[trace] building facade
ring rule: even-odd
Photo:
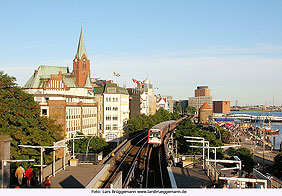
[[[153,86],[151,82],[148,78],[146,78],[143,83],[144,83],[143,88],[141,88],[141,114],[150,115],[154,115],[156,112],[156,103],[155,92],[153,88]]]
[[[226,114],[230,113],[230,101],[213,101],[213,112],[216,113],[222,113]]]
[[[85,46],[82,25],[77,51],[73,63],[73,70],[71,73],[68,67],[54,66],[48,66],[40,65],[38,68],[23,87],[26,92],[34,95],[34,99],[38,102],[41,108],[41,115],[47,116],[55,119],[57,123],[62,124],[65,131],[65,136],[68,138],[80,132],[86,135],[98,135],[97,128],[97,105],[92,87],[90,81],[90,61],[87,56]]]
[[[213,107],[213,105],[211,93],[210,89],[208,89],[208,86],[198,86],[196,90],[195,91],[195,97],[189,97],[188,104],[189,106],[197,108],[196,109],[196,111],[199,111],[199,108],[205,103],[206,103],[211,107]]]
[[[172,96],[162,95],[160,95],[160,94],[156,96],[156,108],[157,110],[161,107],[169,112],[171,112],[172,114],[173,110],[173,103]]]
[[[199,112],[199,121],[197,121],[201,124],[208,124],[210,119],[210,117],[211,119],[213,115],[213,111],[211,107],[206,103],[205,103],[200,107]]]
[[[103,97],[103,126],[101,131],[102,133],[102,137],[106,139],[106,141],[109,141],[120,138],[124,135],[124,131],[126,123],[129,118],[129,96],[127,90],[124,88],[119,87],[118,84],[112,83],[108,83],[101,87],[95,89],[96,93],[97,94],[101,94],[98,96]]]
[[[127,88],[127,90],[129,94],[129,111],[130,109],[129,117],[131,120],[131,118],[140,116],[141,103],[140,90],[139,88]]]
[[[208,89],[208,86],[198,86],[196,90],[195,91],[195,97],[206,96],[211,96],[210,89]]]

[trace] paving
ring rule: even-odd
[[[255,162],[260,162],[261,164],[263,157],[263,146],[261,145],[253,145],[251,140],[250,140],[249,136],[245,135],[241,135],[240,137],[241,141],[240,143],[241,147],[244,147],[249,149],[253,154],[254,152]],[[265,161],[265,164],[270,165],[272,165],[274,161],[274,157],[279,153],[276,151],[271,151],[269,147],[265,147],[264,157]]]
[[[194,168],[173,167],[171,167],[177,186],[177,188],[200,188],[200,187],[203,181],[206,185],[211,184],[211,181],[202,168],[202,165],[198,163],[199,164],[195,164]]]
[[[56,174],[55,178],[54,176],[50,177],[51,184],[51,188],[85,188],[97,174],[101,171],[104,166],[104,165],[84,164],[79,164],[76,166],[70,166],[66,167],[66,170],[62,170]]]

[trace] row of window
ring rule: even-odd
[[[106,111],[118,111],[118,107],[114,107],[106,106]]]
[[[112,121],[110,120],[117,121],[118,120],[118,116],[113,116],[112,118],[109,114],[109,116],[106,116],[106,121]]]
[[[106,102],[118,102],[118,98],[116,97],[106,97]]]
[[[112,124],[114,125],[108,124],[107,124],[105,128],[107,130],[118,130],[118,124]]]
[[[83,103],[95,103],[95,98],[91,99],[76,98],[67,98],[66,101],[68,103],[77,103],[81,101]]]

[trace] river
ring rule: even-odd
[[[280,130],[279,135],[276,135],[271,137],[272,143],[273,143],[274,136],[276,141],[275,149],[280,149],[280,144],[282,140],[282,123],[273,123],[275,122],[271,123],[271,127],[273,130],[278,129]],[[263,112],[264,111],[231,111],[231,114],[246,114],[256,116],[263,116]],[[282,117],[282,112],[265,112],[264,114],[266,117],[269,116],[277,116]],[[260,122],[256,122],[256,126],[260,126]],[[268,126],[268,123],[264,124],[267,126]],[[255,124],[253,123],[252,123],[253,125]]]

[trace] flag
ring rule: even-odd
[[[112,72],[114,76],[118,77],[122,76],[121,75],[115,72]]]
[[[96,92],[94,87],[92,87],[93,92],[95,93]]]
[[[134,83],[137,83],[137,81],[138,80],[132,79]]]

